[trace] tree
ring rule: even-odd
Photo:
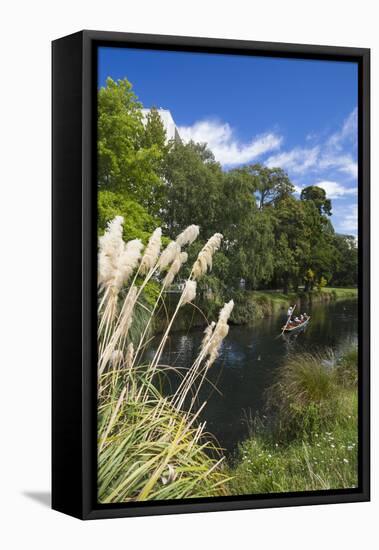
[[[314,283],[324,277],[329,283],[335,268],[336,257],[334,245],[334,239],[335,233],[332,225],[329,219],[321,212],[318,204],[313,200],[299,201],[303,206],[306,218],[306,222],[308,229],[309,255],[304,258],[303,270],[311,269],[314,273]]]
[[[154,229],[160,225],[160,221],[152,216],[139,204],[133,200],[118,192],[103,190],[98,191],[98,229],[99,235],[103,234],[108,222],[113,219],[118,215],[124,216],[123,233],[123,237],[126,242],[132,239],[139,238],[146,243]]]
[[[259,208],[261,211],[264,206],[274,204],[278,201],[291,195],[295,191],[294,187],[285,171],[280,168],[271,168],[258,164],[254,164],[245,168],[248,173],[254,177],[255,181],[255,190],[258,196]]]
[[[298,265],[295,250],[290,245],[286,234],[282,233],[279,237],[276,244],[276,249],[277,253],[275,257],[275,263],[276,279],[279,284],[281,284],[284,293],[288,293],[291,278],[298,275]]]
[[[335,268],[331,281],[334,286],[343,286],[347,287],[352,286],[356,286],[358,282],[358,252],[357,241],[354,236],[336,234],[334,237],[334,248],[336,257]]]
[[[220,232],[218,213],[220,207],[222,183],[222,172],[219,164],[215,162],[212,154],[202,146],[190,141],[188,144],[174,143],[166,157],[164,170],[166,199],[162,215],[170,235],[174,236],[190,224],[196,224],[200,226],[202,238],[207,239],[216,231]]]
[[[147,135],[143,124],[141,106],[132,90],[132,86],[127,79],[116,81],[108,78],[105,86],[98,91],[98,181],[100,189],[107,189],[113,191],[120,191],[137,201],[151,213],[157,214],[161,207],[163,199],[163,182],[159,174],[159,167],[162,160],[163,153],[158,144],[152,143],[152,125],[156,135],[157,124],[153,114]]]
[[[272,276],[274,261],[273,257],[274,241],[272,219],[268,212],[259,211],[255,195],[256,187],[256,176],[251,174],[250,171],[242,168],[229,171],[224,174],[222,200],[219,217],[225,242],[226,252],[231,261],[229,279],[235,287],[241,278],[245,279],[247,288],[256,288],[260,285],[268,282]]]
[[[320,214],[324,214],[330,216],[332,212],[331,202],[330,199],[327,199],[325,190],[317,186],[308,186],[301,191],[300,199],[304,201],[312,201],[317,208]]]
[[[276,284],[281,284],[286,293],[290,285],[296,290],[303,278],[311,252],[311,229],[307,215],[306,210],[301,202],[291,195],[277,202],[272,212],[275,226],[275,276]]]
[[[167,138],[166,131],[158,111],[156,107],[152,107],[147,115],[146,120],[145,126],[141,141],[141,146],[145,148],[156,147],[163,155],[166,151],[166,140]]]

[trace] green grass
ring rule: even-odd
[[[220,467],[221,456],[213,439],[203,429],[197,420],[197,415],[177,410],[164,398],[146,376],[146,369],[138,366],[133,372],[111,371],[101,374],[100,385],[104,388],[99,397],[98,420],[99,447],[98,454],[98,496],[99,502],[105,503],[217,496],[225,495],[225,485],[228,479]]]
[[[336,360],[304,354],[287,362],[282,369],[278,381],[268,392],[267,412],[268,416],[264,422],[256,422],[252,425],[250,438],[241,444],[229,470],[229,475],[233,477],[228,487],[232,494],[246,494],[348,488],[357,486],[357,446],[358,428],[357,405],[357,351],[353,348]]]
[[[333,295],[335,299],[353,299],[357,298],[358,294],[358,289],[356,288],[345,288],[327,287],[322,288],[322,292],[331,294]]]
[[[311,441],[296,440],[289,445],[271,442],[259,437],[248,440],[240,448],[238,465],[229,472],[234,476],[230,484],[231,494],[250,494],[348,488],[354,488],[357,484],[357,418],[355,410],[352,410],[349,421],[343,428],[336,426],[331,431],[315,432],[312,436]]]

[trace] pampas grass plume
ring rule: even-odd
[[[196,289],[197,285],[196,281],[188,280],[187,279],[185,287],[182,294],[182,305],[183,305],[190,302],[194,300],[196,296]]]
[[[192,244],[195,241],[199,234],[199,226],[197,225],[190,225],[181,233],[177,236],[176,241],[181,247]]]
[[[152,234],[147,245],[143,256],[141,261],[140,268],[140,273],[143,275],[147,274],[155,265],[158,259],[160,251],[161,245],[161,238],[162,232],[161,228],[157,228]]]
[[[123,285],[127,283],[138,264],[141,256],[141,252],[143,245],[140,239],[134,239],[126,244],[122,252],[119,257],[112,284],[118,292],[122,287]]]
[[[159,259],[158,265],[160,270],[163,270],[169,266],[181,252],[181,248],[179,244],[175,241],[171,241],[168,245],[163,251]]]
[[[209,358],[206,364],[206,368],[210,367],[218,357],[222,342],[227,335],[229,331],[229,326],[227,323],[233,309],[235,301],[231,300],[227,303],[226,303],[220,312],[218,321],[211,335],[206,344],[203,348],[206,352]]]
[[[104,235],[99,238],[98,271],[98,284],[103,287],[108,286],[117,268],[118,259],[124,248],[124,243],[122,237],[124,217],[120,216],[116,216],[114,219],[108,222]]]
[[[163,287],[165,288],[170,285],[171,285],[174,280],[175,277],[179,271],[182,265],[186,262],[188,258],[188,254],[185,252],[180,252],[176,257],[172,263],[168,272],[163,282]]]
[[[223,235],[219,233],[217,233],[212,236],[201,250],[193,267],[193,278],[198,279],[205,274],[212,269],[212,264],[213,254],[219,249]]]

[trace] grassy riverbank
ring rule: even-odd
[[[326,287],[322,289],[322,292],[326,294],[331,294],[334,298],[335,299],[339,300],[352,299],[356,299],[358,296],[358,289],[356,288],[336,288]]]
[[[357,486],[357,430],[358,426],[357,411],[357,349],[351,349],[338,359],[317,357],[306,354],[293,359],[282,367],[278,381],[269,391],[267,397],[267,416],[261,421],[250,422],[251,437],[240,446],[229,473],[234,478],[230,483],[231,494],[255,494],[259,493],[349,488]]]
[[[328,287],[310,292],[303,291],[286,293],[277,290],[237,291],[231,294],[235,302],[235,306],[231,318],[231,323],[238,325],[247,325],[252,323],[256,320],[286,312],[289,306],[295,304],[302,309],[309,309],[312,304],[327,303],[340,300],[356,299],[358,295],[357,288],[331,288]],[[215,295],[210,299],[201,301],[200,306],[201,310],[194,308],[181,312],[177,319],[174,330],[188,330],[192,327],[206,327],[206,318],[212,318],[214,311],[222,305],[223,298]],[[166,309],[162,310],[162,314],[175,309],[177,299],[175,295],[167,297]],[[165,326],[163,315],[155,322],[158,332]]]
[[[321,290],[314,290],[310,292],[304,292],[304,291],[285,293],[276,290],[254,291],[248,291],[238,292],[235,297],[236,306],[233,312],[232,321],[237,324],[248,324],[258,319],[271,316],[281,312],[285,313],[290,305],[296,304],[303,309],[308,308],[313,304],[331,302],[336,300],[353,299],[357,299],[357,289],[351,288],[324,288]]]

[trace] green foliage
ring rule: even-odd
[[[272,219],[270,213],[264,210],[260,211],[257,206],[255,194],[257,184],[256,177],[243,168],[231,171],[224,175],[223,190],[223,202],[220,211],[220,225],[223,229],[224,239],[227,244],[225,253],[230,260],[229,286],[237,287],[241,278],[245,279],[247,288],[256,288],[260,285],[267,283],[273,275],[274,261],[274,239]]]
[[[160,151],[164,153],[170,149],[166,147],[166,138],[167,140],[166,132],[159,114],[158,110],[154,107],[148,113],[144,132],[142,138],[141,142],[141,146],[146,148],[155,147]]]
[[[172,147],[166,158],[164,171],[167,184],[165,188],[166,196],[164,219],[170,236],[174,236],[191,224],[200,225],[202,238],[206,239],[219,229],[218,224],[218,214],[220,207],[222,184],[222,172],[220,166],[214,160],[210,152],[203,147],[193,142],[186,144],[176,142]]]
[[[273,214],[275,233],[275,248],[277,252],[275,256],[275,273],[274,277],[277,285],[282,287],[284,292],[288,292],[291,285],[296,291],[302,279],[312,254],[310,238],[311,229],[307,215],[302,203],[292,196],[288,196],[279,201],[273,210]]]
[[[148,209],[150,214],[157,214],[161,206],[163,197],[163,182],[159,174],[162,163],[163,153],[161,146],[161,138],[158,134],[156,118],[152,116],[146,129],[143,124],[141,106],[132,90],[132,86],[127,79],[116,82],[109,77],[105,86],[98,91],[98,177],[99,187],[115,191],[122,191]],[[154,143],[154,136],[158,136],[158,143]]]
[[[312,269],[308,269],[305,274],[304,279],[304,280],[306,284],[306,289],[313,289],[314,284],[315,280],[315,274],[313,270]]]
[[[326,287],[328,281],[324,278],[326,277],[321,276],[317,286],[318,290],[320,290],[325,287]]]
[[[319,187],[315,186],[308,186],[302,190],[300,196],[301,200],[308,201],[312,201],[318,210],[320,215],[325,214],[330,216],[332,212],[332,208],[330,199],[327,199],[325,190]]]
[[[153,280],[150,280],[144,287],[144,296],[147,303],[150,307],[154,306],[155,303],[157,299],[161,288],[158,282]]]
[[[233,292],[233,298],[235,305],[230,320],[236,324],[247,324],[252,323],[257,319],[263,318],[264,316],[272,314],[273,310],[273,305],[271,299],[265,295],[261,295],[257,296],[254,292],[245,292],[241,290]]]
[[[277,204],[279,201],[292,195],[295,189],[288,176],[285,171],[280,168],[269,168],[259,164],[257,164],[246,167],[247,172],[255,178],[255,190],[258,196],[259,206],[260,210],[269,205]]]
[[[331,283],[340,286],[353,286],[357,284],[358,262],[358,249],[355,237],[346,235],[337,235],[334,236],[334,248],[335,268],[331,279]]]
[[[159,221],[148,213],[144,207],[120,192],[101,190],[98,193],[98,226],[99,234],[103,233],[108,221],[112,220],[116,216],[121,214],[124,218],[124,230],[123,237],[126,242],[135,238],[140,238],[145,244],[159,222]]]

